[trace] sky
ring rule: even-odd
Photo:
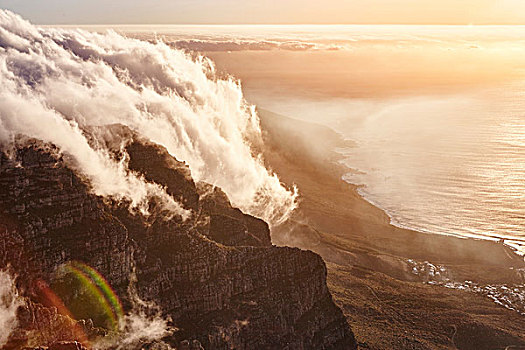
[[[6,8],[18,13],[37,24],[365,24],[525,24],[525,0],[520,0],[320,0],[150,0],[146,1],[130,0],[0,0],[0,8]]]

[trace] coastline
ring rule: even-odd
[[[405,224],[396,219],[395,215],[384,208],[378,203],[366,196],[360,189],[363,185],[356,184],[345,180],[344,176],[340,179],[355,187],[357,192],[363,199],[384,212],[390,219],[390,224],[396,227],[407,230],[415,231],[424,234],[440,235],[453,237],[463,239],[468,239],[486,241],[497,242],[508,248],[511,253],[525,259],[525,241],[521,244],[515,244],[509,243],[506,241],[518,241],[518,238],[508,237],[505,238],[497,236],[474,234],[469,235],[451,232],[435,232],[410,226],[409,224]]]
[[[472,349],[493,349],[516,344],[525,347],[525,336],[521,331],[525,326],[525,317],[511,308],[525,311],[525,303],[517,307],[499,304],[513,296],[501,294],[493,295],[483,291],[522,285],[520,292],[525,292],[525,263],[522,257],[512,252],[507,246],[489,240],[471,239],[417,231],[394,226],[386,212],[375,206],[360,195],[357,186],[343,181],[341,177],[347,169],[336,163],[339,156],[333,151],[338,142],[344,142],[337,133],[328,131],[326,127],[311,125],[265,111],[259,111],[265,139],[265,160],[287,186],[296,185],[299,190],[299,206],[287,224],[272,228],[272,242],[278,245],[289,245],[311,250],[321,255],[327,264],[329,285],[335,300],[342,308],[362,347],[372,349],[398,348],[433,349],[451,348]],[[319,135],[333,138],[323,141]],[[481,332],[486,336],[474,339]],[[310,130],[306,134],[296,130]],[[453,337],[455,326],[458,333]],[[307,149],[316,149],[311,154]]]
[[[417,230],[397,222],[388,212],[359,192],[361,185],[357,185],[344,180],[343,176],[351,170],[344,165],[337,162],[345,158],[334,150],[338,147],[349,147],[349,141],[344,140],[340,134],[324,126],[300,121],[264,110],[259,110],[266,143],[271,145],[265,154],[270,167],[280,175],[283,182],[289,186],[300,180],[300,176],[294,178],[291,173],[300,169],[305,178],[317,176],[317,179],[323,179],[327,188],[332,187],[349,195],[349,201],[352,205],[355,212],[350,211],[351,218],[393,233],[411,236],[415,235],[440,241],[451,241],[455,243],[467,242],[467,246],[478,245],[483,248],[488,247],[498,250],[503,245],[495,240],[482,237],[468,237],[446,233],[437,233]],[[515,255],[512,260],[525,268],[525,262],[519,253],[512,251]],[[298,183],[300,192],[309,191],[311,186]],[[312,138],[319,140],[319,134],[324,138],[323,142],[312,144]],[[362,226],[366,231],[370,231],[370,227]],[[303,211],[312,209],[303,206]],[[307,130],[298,134],[297,130]],[[364,214],[360,219],[356,214]],[[506,246],[511,250],[514,248]]]

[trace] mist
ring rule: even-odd
[[[214,65],[203,57],[192,58],[183,51],[171,48],[163,42],[148,42],[124,37],[112,31],[102,34],[79,30],[38,28],[9,11],[0,11],[0,82],[3,88],[0,98],[0,144],[9,145],[19,133],[55,144],[63,152],[71,156],[70,164],[89,179],[96,194],[130,201],[133,207],[145,213],[147,200],[152,196],[159,197],[174,214],[187,218],[190,214],[160,187],[146,182],[127,168],[126,160],[116,161],[95,134],[89,132],[90,128],[112,124],[124,125],[148,140],[165,147],[172,156],[187,163],[196,181],[204,181],[222,188],[236,206],[249,213],[273,223],[283,221],[295,206],[296,192],[282,186],[277,176],[265,167],[261,156],[256,148],[262,141],[258,118],[253,107],[245,102],[239,82],[229,77],[221,79],[216,76]]]
[[[14,279],[7,271],[0,271],[0,347],[5,345],[11,333],[16,327],[18,323],[17,321],[16,314],[18,308],[22,303],[15,286]]]

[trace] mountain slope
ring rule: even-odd
[[[159,203],[150,202],[150,216],[130,212],[128,206],[92,194],[88,182],[66,166],[53,146],[35,140],[18,145],[9,158],[3,153],[0,163],[0,192],[1,228],[0,267],[7,267],[18,276],[17,285],[20,293],[26,298],[25,305],[18,313],[33,321],[20,320],[19,329],[12,334],[8,349],[31,345],[49,345],[58,340],[85,340],[73,332],[51,332],[44,340],[35,333],[35,329],[53,329],[58,316],[50,317],[48,322],[35,320],[34,302],[38,310],[54,310],[46,292],[48,285],[69,309],[87,320],[81,322],[82,332],[91,344],[99,344],[101,339],[119,339],[110,331],[106,331],[108,323],[103,313],[79,307],[84,286],[71,290],[62,288],[67,281],[59,271],[73,261],[78,261],[97,271],[104,277],[120,299],[126,313],[133,313],[138,299],[155,305],[177,330],[162,338],[163,342],[176,347],[185,339],[196,340],[206,349],[265,349],[277,348],[304,349],[350,349],[356,346],[353,335],[340,309],[334,305],[326,284],[326,267],[319,255],[293,248],[271,246],[268,225],[232,207],[224,194],[218,189],[202,183],[195,184],[187,167],[170,156],[165,149],[141,140],[130,141],[127,148],[130,168],[150,181],[156,181],[196,214],[187,222],[178,217],[168,218]],[[139,339],[127,348],[152,344],[162,339]]]

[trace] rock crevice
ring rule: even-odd
[[[159,146],[139,141],[130,142],[126,150],[130,157],[129,167],[147,180],[164,186],[169,193],[195,214],[187,223],[176,219],[166,220],[152,202],[150,217],[130,213],[126,205],[93,195],[88,183],[66,164],[53,147],[36,141],[18,147],[14,156],[0,155],[0,268],[9,267],[18,277],[16,282],[23,296],[39,307],[26,308],[26,318],[31,320],[31,310],[51,310],[45,322],[67,322],[42,298],[42,283],[53,285],[58,269],[72,261],[79,261],[100,272],[122,301],[126,311],[134,304],[128,290],[132,277],[138,298],[156,304],[165,316],[171,319],[178,331],[162,340],[175,347],[185,339],[198,340],[205,349],[351,349],[356,347],[355,339],[340,309],[334,304],[326,283],[326,267],[319,255],[298,249],[272,246],[267,223],[235,209],[221,190],[208,184],[194,183],[188,168]],[[31,345],[30,323],[21,322],[19,328],[10,339],[11,349],[19,348],[22,344]],[[50,346],[59,341],[76,341],[74,334],[58,334],[48,336],[42,346]],[[94,324],[88,334],[100,336],[103,324]],[[79,291],[72,291],[64,299],[73,303]],[[82,320],[86,324],[94,320]]]

